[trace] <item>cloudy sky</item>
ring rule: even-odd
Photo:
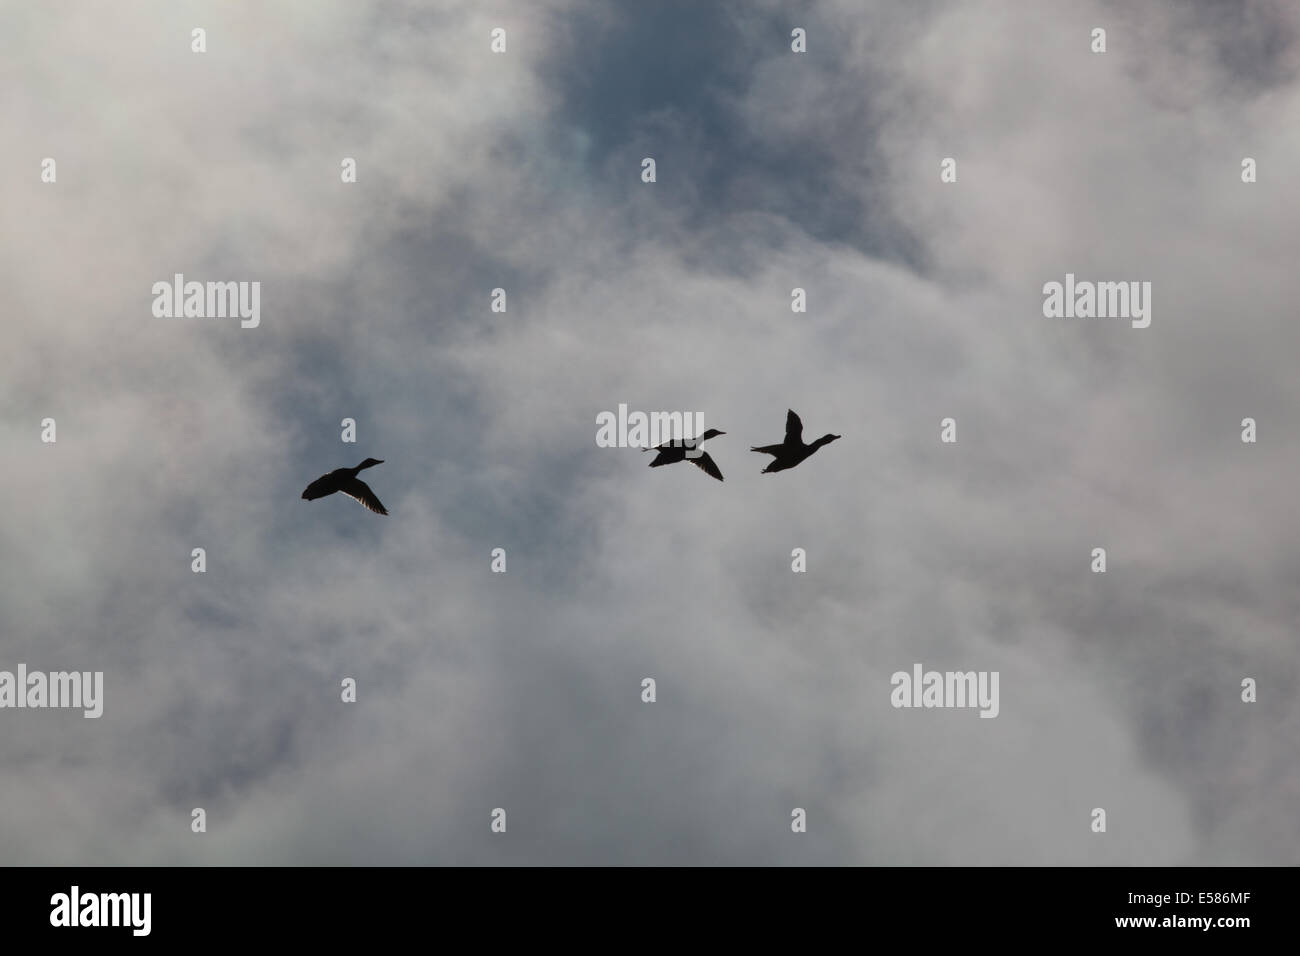
[[[0,669],[104,671],[104,717],[54,710],[0,710],[0,862],[11,864],[1293,864],[1300,849],[1300,703],[1297,698],[1300,279],[1300,11],[1292,3],[685,2],[167,2],[6,4],[0,34],[0,316],[0,428],[7,507],[0,528]],[[596,415],[619,406],[703,412],[725,482],[595,443]],[[890,675],[925,668],[1000,672],[1000,715],[890,707]],[[151,286],[180,272],[190,279],[261,282],[261,323],[153,317]],[[1065,277],[1152,282],[1152,322],[1044,318],[1042,286]],[[371,455],[386,462],[365,475],[392,515],[381,519],[342,497],[300,501],[308,481]],[[748,446],[780,441],[787,407],[816,435],[844,436],[795,470],[768,476]],[[942,158],[957,159],[957,183],[940,183]],[[1090,572],[1092,548],[1107,548],[1107,573]],[[957,443],[938,441],[944,417],[957,420]],[[1258,443],[1241,442],[1242,418],[1258,421]],[[807,289],[808,312],[791,312],[792,288]],[[807,833],[791,833],[792,808],[807,810]],[[1093,27],[1107,29],[1107,53],[1091,52]],[[357,183],[339,181],[343,158],[356,159]],[[1258,182],[1242,183],[1242,158],[1257,160]],[[357,443],[340,441],[342,419],[357,420]],[[793,548],[807,550],[807,573],[791,573]]]

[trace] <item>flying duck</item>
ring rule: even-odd
[[[802,423],[798,415],[792,410],[788,410],[784,443],[759,447],[751,447],[751,451],[772,455],[774,459],[761,473],[769,473],[793,468],[809,457],[819,448],[841,437],[833,434],[827,434],[810,444],[804,444],[802,438]]]
[[[383,460],[368,458],[354,468],[340,468],[322,476],[311,483],[301,495],[304,500],[315,500],[337,492],[341,492],[351,497],[373,512],[382,515],[388,515],[387,511],[366,483],[360,480],[357,475],[361,470],[383,463]]]
[[[650,467],[655,467],[688,460],[719,481],[725,480],[719,468],[707,452],[702,452],[697,456],[687,456],[686,452],[688,448],[695,449],[701,442],[726,433],[715,429],[709,429],[698,439],[677,439],[660,445],[653,449],[647,448],[641,450],[646,451],[654,450],[658,452],[656,458],[650,462]]]

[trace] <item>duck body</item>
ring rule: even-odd
[[[360,471],[383,463],[383,460],[368,458],[359,465],[351,468],[340,468],[324,475],[312,482],[304,491],[301,497],[305,500],[315,500],[339,492],[351,497],[375,514],[388,515],[387,511],[367,484],[357,477]]]
[[[781,444],[751,447],[751,451],[770,455],[774,458],[761,472],[765,474],[777,472],[796,467],[823,446],[843,436],[827,434],[809,444],[805,444],[802,439],[802,423],[798,415],[792,410],[788,410],[785,439]]]
[[[709,429],[698,439],[677,439],[643,451],[657,451],[657,456],[650,462],[649,467],[656,467],[688,460],[706,473],[720,481],[724,480],[722,473],[707,451],[694,456],[688,456],[686,451],[695,449],[703,441],[726,433],[715,429]]]

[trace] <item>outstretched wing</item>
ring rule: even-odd
[[[339,490],[343,493],[353,498],[371,511],[381,515],[388,515],[387,511],[366,483],[355,477],[343,483]]]
[[[334,489],[329,475],[323,475],[311,483],[303,492],[302,498],[308,500],[315,500],[333,493]]]
[[[723,476],[715,462],[708,453],[703,453],[699,457],[689,459],[693,463],[699,467],[709,475],[720,481],[724,480]]]
[[[802,423],[798,415],[792,410],[788,410],[785,441],[786,445],[797,445],[802,444]]]

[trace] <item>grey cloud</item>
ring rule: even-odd
[[[72,20],[31,7],[0,45],[14,87],[41,92],[5,100],[7,203],[3,292],[11,344],[0,359],[9,515],[0,531],[0,663],[106,670],[105,717],[3,712],[0,859],[16,863],[1270,863],[1295,856],[1295,559],[1288,416],[1295,403],[1294,153],[1295,13],[1260,3],[1231,23],[1211,7],[812,4],[809,54],[791,55],[782,4],[652,5],[615,17],[603,4],[517,4],[309,4],[283,21],[251,7],[209,21],[162,3]],[[595,413],[618,405],[704,411],[726,483],[594,445]],[[148,287],[175,272],[264,283],[261,328],[151,319]],[[1040,288],[1063,273],[1154,281],[1151,329],[1042,318]],[[914,663],[1001,671],[1001,716],[890,708],[889,675]],[[308,480],[373,453],[386,520],[341,501],[298,501]],[[748,445],[779,439],[786,407],[799,410],[810,433],[846,436],[793,472],[764,477]],[[662,155],[659,183],[643,187],[636,172],[644,154]],[[41,186],[34,172],[42,155],[59,158],[59,185]],[[1112,52],[1087,54],[1087,29],[1105,22]],[[209,27],[207,59],[187,52],[190,26]],[[510,55],[487,53],[487,30],[508,26]],[[1240,156],[1261,157],[1260,183],[1239,182]],[[938,159],[958,157],[959,184],[938,184]],[[359,157],[359,184],[337,183],[343,155]],[[1087,573],[1090,548],[1108,547],[1110,572]],[[1236,439],[1244,415],[1260,419],[1259,445]],[[358,418],[359,445],[337,441],[342,416]],[[938,444],[939,419],[958,419],[958,445]],[[57,446],[36,440],[44,415],[59,419]],[[1239,702],[1241,677],[1260,679],[1260,703]],[[189,833],[190,807],[209,809],[209,833]],[[358,704],[338,702],[341,677],[358,678]],[[790,313],[791,287],[808,288],[810,313]],[[1092,807],[1108,809],[1110,833],[1087,831]],[[508,314],[487,312],[494,286],[509,290]],[[789,833],[793,806],[809,809],[809,833]],[[809,549],[809,574],[789,573],[794,546]],[[189,572],[193,546],[208,549],[209,573]],[[488,832],[495,806],[509,812],[507,836]],[[640,703],[643,676],[658,680],[659,703]],[[487,571],[496,546],[508,549],[508,574]]]

